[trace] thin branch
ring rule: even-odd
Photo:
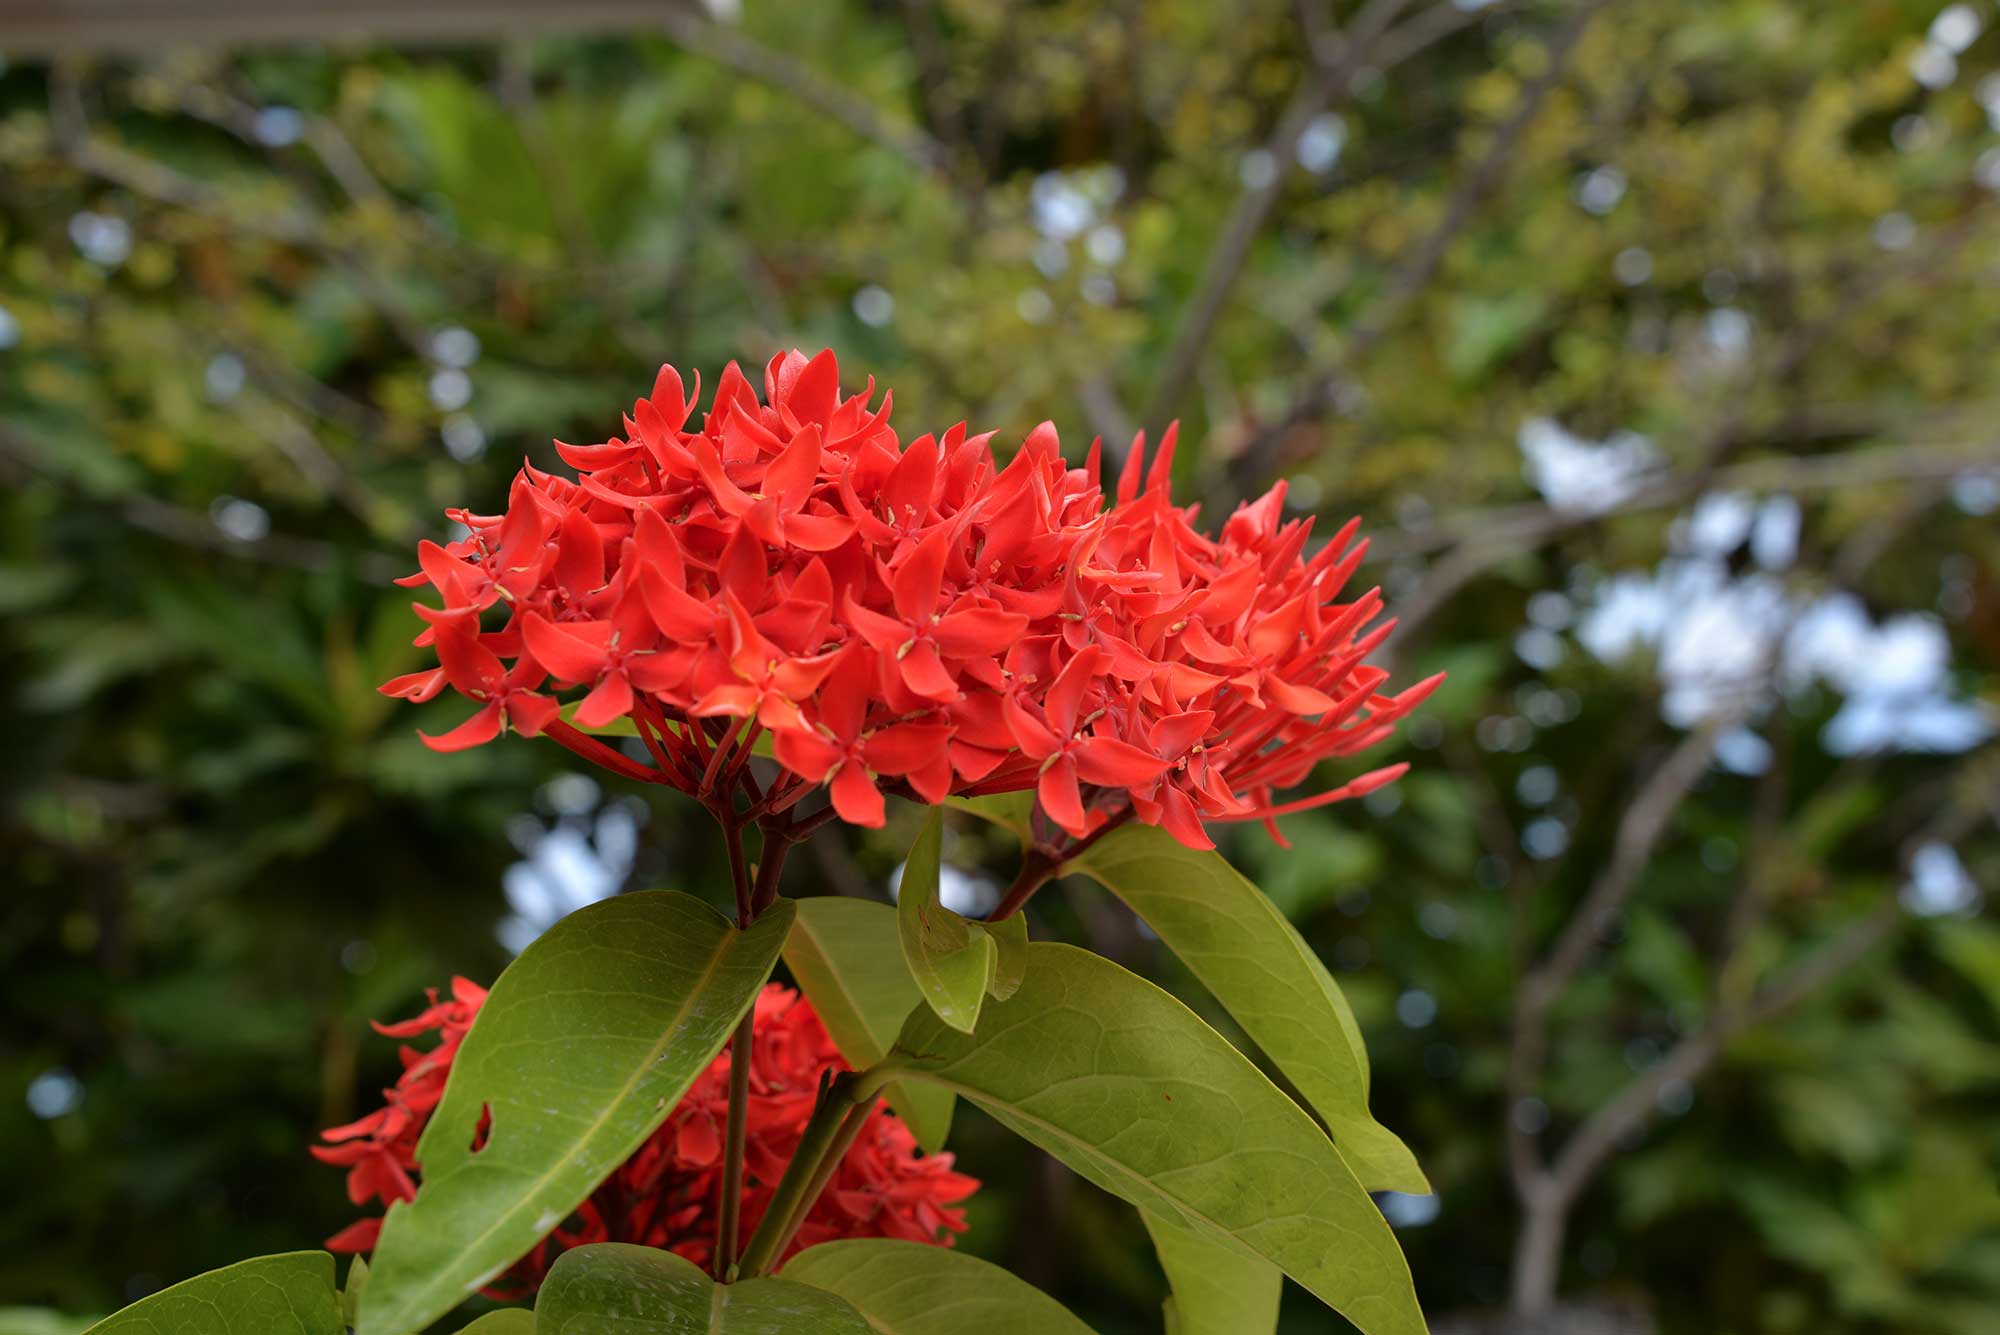
[[[1661,1093],[1675,1083],[1692,1083],[1720,1056],[1729,1039],[1747,1029],[1774,1020],[1835,979],[1885,941],[1904,919],[1900,906],[1891,898],[1787,971],[1739,1009],[1718,1013],[1708,1024],[1682,1040],[1662,1059],[1586,1119],[1565,1145],[1550,1172],[1556,1193],[1572,1200],[1627,1136],[1642,1127],[1656,1110]]]
[[[1239,493],[1248,490],[1246,483],[1268,471],[1284,436],[1295,426],[1319,412],[1343,378],[1344,368],[1360,363],[1426,289],[1456,239],[1504,175],[1528,129],[1539,114],[1547,98],[1566,76],[1569,60],[1592,19],[1615,0],[1584,0],[1551,42],[1544,71],[1522,89],[1482,157],[1449,198],[1437,224],[1407,252],[1391,276],[1383,296],[1372,305],[1350,336],[1338,364],[1318,375],[1284,418],[1258,434],[1230,469]]]
[[[1598,947],[1639,884],[1640,876],[1697,780],[1706,771],[1719,738],[1736,719],[1714,718],[1687,736],[1647,779],[1620,821],[1610,861],[1568,920],[1551,951],[1518,984],[1506,1079],[1507,1099],[1504,1117],[1510,1168],[1517,1191],[1525,1202],[1534,1200],[1544,1187],[1540,1147],[1533,1132],[1522,1128],[1514,1114],[1519,1104],[1537,1089],[1547,1057],[1549,1012],[1560,995]]]
[[[1308,30],[1314,59],[1264,146],[1271,168],[1266,178],[1244,184],[1209,258],[1157,377],[1142,420],[1155,431],[1161,429],[1190,381],[1258,235],[1268,219],[1296,158],[1300,139],[1314,119],[1349,94],[1368,52],[1409,0],[1370,0],[1347,33],[1319,37]]]
[[[1689,733],[1649,777],[1620,821],[1609,866],[1600,874],[1542,962],[1524,981],[1523,992],[1547,1000],[1565,988],[1603,943],[1639,884],[1639,879],[1671,825],[1673,818],[1708,768],[1720,738],[1737,724],[1742,714],[1742,705],[1714,714]]]
[[[1505,507],[1465,515],[1417,534],[1387,534],[1371,544],[1370,562],[1450,546],[1451,550],[1426,572],[1416,589],[1396,599],[1397,626],[1388,646],[1405,644],[1462,589],[1494,567],[1578,529],[1602,525],[1625,515],[1678,505],[1708,490],[1809,493],[1903,484],[1945,483],[1964,471],[1990,463],[2000,443],[1984,441],[1975,443],[1887,447],[1800,458],[1756,460],[1712,470],[1698,468],[1667,475],[1645,485],[1617,505],[1594,510],[1564,509],[1542,504]]]
[[[736,29],[718,24],[695,7],[675,4],[662,7],[656,21],[682,47],[789,95],[839,123],[863,139],[893,150],[924,173],[943,174],[949,165],[949,153],[941,143],[919,128],[897,124],[884,117],[873,104],[788,55],[765,46]]]
[[[384,584],[407,572],[408,561],[377,552],[349,552],[337,544],[314,538],[275,532],[250,540],[234,538],[220,530],[209,516],[139,492],[109,502],[124,525],[180,545],[265,564],[316,572],[339,569],[350,563],[369,583]],[[77,487],[47,462],[45,450],[11,427],[0,423],[0,463],[9,461],[20,471],[47,476],[86,503],[100,498]]]

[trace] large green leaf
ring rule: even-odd
[[[85,1335],[345,1335],[332,1257],[324,1251],[306,1251],[255,1258],[206,1273],[155,1293],[89,1328]]]
[[[1269,1262],[1220,1244],[1149,1210],[1141,1213],[1172,1291],[1164,1306],[1167,1335],[1268,1335],[1275,1330],[1282,1291],[1282,1273]]]
[[[845,1302],[828,1292],[783,1279],[760,1278],[730,1285],[718,1285],[696,1266],[671,1252],[627,1244],[601,1243],[565,1251],[552,1268],[537,1297],[535,1335],[871,1335],[868,1323]]]
[[[1146,922],[1284,1073],[1327,1127],[1345,1159],[1367,1188],[1425,1194],[1431,1189],[1408,1148],[1368,1113],[1369,1069],[1358,1026],[1334,979],[1284,915],[1250,882],[1217,853],[1186,848],[1161,829],[1135,825],[1115,831],[1068,865],[1105,885]]]
[[[896,912],[886,904],[842,896],[823,896],[797,901],[795,918],[784,948],[784,959],[796,982],[812,1003],[845,1061],[858,1070],[873,1066],[887,1054],[911,1011],[924,1003],[903,959]],[[956,1096],[934,1085],[897,1083],[884,1093],[927,1153],[941,1149],[949,1132]]]
[[[783,1278],[837,1294],[860,1312],[879,1335],[1091,1335],[1090,1329],[1054,1300],[1001,1267],[954,1250],[905,1241],[866,1239],[830,1242],[801,1252],[783,1267]]]
[[[924,1010],[912,1015],[891,1058],[908,1077],[934,1081],[971,1098],[999,1120],[1105,1189],[1237,1251],[1265,1257],[1371,1335],[1419,1335],[1424,1329],[1408,1270],[1389,1227],[1322,1129],[1223,1038],[1162,989],[1087,951],[1052,943],[1030,944],[1026,979],[1011,1000],[990,1004],[974,1035],[960,1034]]]
[[[511,1308],[485,1314],[459,1331],[457,1335],[535,1335],[537,1327],[535,1314],[527,1309]]]
[[[393,1206],[387,1215],[360,1312],[359,1335],[402,1335],[421,1328],[491,1280],[556,1225],[651,1134],[725,1042],[772,969],[792,919],[792,905],[783,900],[744,933],[701,901],[673,891],[616,896],[564,918],[501,974],[455,1060],[445,1095],[416,1149],[424,1177],[416,1201]],[[483,1111],[491,1112],[491,1129],[481,1149],[471,1148]]]
[[[925,1002],[947,1024],[963,1032],[972,1032],[996,966],[994,941],[983,930],[943,906],[939,900],[942,830],[941,810],[932,808],[906,860],[898,890],[898,918],[903,956]]]

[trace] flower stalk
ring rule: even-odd
[[[755,1278],[767,1272],[783,1253],[830,1178],[834,1169],[857,1136],[873,1102],[873,1090],[868,1088],[867,1076],[848,1072],[827,1079],[811,1118],[773,1198],[748,1245],[736,1274],[724,1273],[727,1279]]]

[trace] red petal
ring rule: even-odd
[[[640,592],[647,611],[654,623],[669,640],[680,642],[702,642],[712,636],[717,628],[715,610],[672,583],[657,568],[647,567],[641,570],[639,577]]]
[[[899,665],[903,682],[915,693],[927,699],[947,701],[956,697],[958,693],[956,682],[951,673],[944,667],[935,647],[929,641],[915,641],[910,644],[908,652],[903,655]]]
[[[798,374],[789,387],[784,404],[799,421],[825,425],[831,418],[837,405],[839,392],[837,359],[830,348],[812,358]]]
[[[1067,755],[1059,757],[1042,771],[1038,784],[1038,795],[1043,809],[1060,827],[1079,838],[1088,833],[1075,764]]]
[[[371,1252],[377,1244],[383,1221],[378,1217],[359,1220],[326,1239],[323,1245],[329,1251],[343,1253],[356,1253]]]
[[[834,765],[842,760],[845,752],[816,733],[800,730],[780,732],[773,740],[773,749],[776,760],[795,774],[809,782],[821,782]]]
[[[936,443],[933,437],[926,435],[911,442],[899,458],[882,485],[880,497],[888,509],[892,523],[901,523],[913,516],[922,516],[929,511],[934,487],[937,463]]]
[[[763,494],[777,501],[787,513],[801,508],[819,480],[822,445],[821,431],[817,424],[809,424],[799,431],[767,469],[762,484]]]
[[[850,761],[842,765],[830,788],[832,802],[841,819],[851,824],[879,829],[885,821],[885,804],[880,792],[861,766]]]
[[[425,702],[440,694],[448,679],[442,667],[396,677],[378,687],[378,693],[395,698],[404,698],[419,703]]]
[[[968,608],[950,613],[941,618],[933,633],[941,651],[951,657],[967,657],[996,654],[1002,651],[1028,628],[1029,619],[1021,614],[993,609]]]
[[[858,527],[853,520],[843,516],[794,513],[784,520],[784,532],[792,545],[809,552],[825,552],[838,548],[854,535]]]
[[[864,744],[863,754],[869,767],[880,773],[904,775],[935,761],[938,757],[946,754],[952,731],[948,724],[905,723],[888,727],[873,733]]]
[[[1323,714],[1335,706],[1335,701],[1324,693],[1311,687],[1294,684],[1273,675],[1267,675],[1262,682],[1262,690],[1281,708],[1290,713],[1303,716]]]
[[[611,628],[609,622],[569,623],[558,626],[531,610],[522,619],[523,640],[533,659],[560,681],[572,683],[595,682],[604,670],[607,662],[606,644]]]
[[[464,722],[443,735],[434,737],[419,731],[419,736],[430,749],[441,752],[451,752],[466,749],[492,740],[499,735],[501,724],[501,710],[498,702],[489,702]]]
[[[560,710],[559,703],[551,697],[516,691],[505,701],[505,711],[508,722],[522,735],[530,737],[538,736],[552,720],[558,717]]]
[[[1083,649],[1064,668],[1048,691],[1043,707],[1049,724],[1058,737],[1066,737],[1074,731],[1084,696],[1094,682],[1104,652],[1093,645]]]
[[[950,531],[941,528],[934,531],[921,542],[895,573],[892,584],[893,600],[897,612],[904,620],[913,624],[926,624],[937,614],[944,567],[949,553]]]
[[[1087,782],[1108,787],[1130,787],[1153,780],[1166,770],[1169,762],[1123,741],[1106,737],[1090,737],[1078,741],[1072,749],[1080,776]]]
[[[585,698],[576,714],[576,723],[587,728],[601,728],[613,720],[629,714],[634,707],[634,696],[630,682],[624,672],[613,672],[602,679]]]

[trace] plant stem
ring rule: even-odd
[[[714,1274],[725,1277],[735,1263],[740,1230],[740,1217],[747,1135],[747,1107],[755,1011],[754,1002],[737,1027],[731,1043],[729,1100],[725,1136],[725,1151]]]
[[[766,822],[761,825],[764,833],[763,847],[750,900],[750,910],[752,918],[760,917],[776,901],[784,862],[794,842],[789,823],[781,824]]]
[[[734,894],[738,930],[747,930],[753,920],[753,912],[750,877],[742,844],[742,825],[734,818],[734,814],[724,803],[711,808],[723,829]]]
[[[714,1271],[718,1277],[726,1276],[736,1260],[746,1151],[749,1080],[756,1005],[754,1000],[739,1022],[731,1042],[730,1077]],[[724,806],[713,808],[722,827],[732,875],[738,930],[746,930],[761,911],[755,900],[742,844],[742,826]],[[785,845],[766,843],[765,864],[757,870],[759,885],[774,863],[782,862]]]
[[[872,1091],[864,1092],[862,1078],[845,1071],[829,1080],[769,1205],[745,1251],[740,1269],[742,1278],[754,1278],[767,1272],[782,1254],[859,1131],[873,1102]]]

